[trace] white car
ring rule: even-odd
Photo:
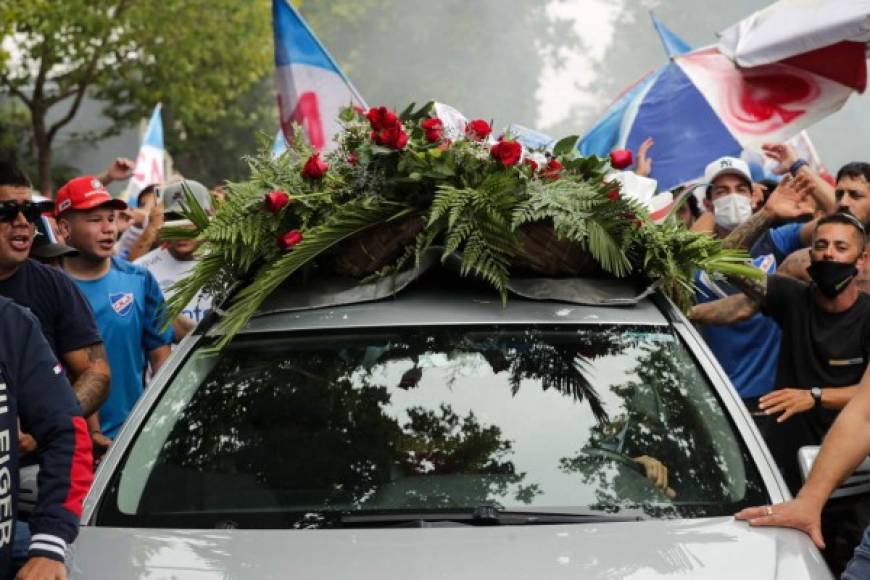
[[[658,292],[632,306],[604,307],[511,298],[506,307],[490,294],[420,285],[387,300],[307,310],[295,309],[275,297],[219,355],[209,350],[219,336],[207,323],[186,339],[146,392],[99,469],[69,561],[72,578],[94,580],[146,578],[220,579],[536,579],[697,578],[793,580],[831,578],[821,555],[806,535],[789,529],[753,529],[731,517],[740,508],[784,501],[789,494],[752,422],[720,367],[687,320]]]

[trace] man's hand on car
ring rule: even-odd
[[[816,403],[810,391],[806,389],[785,388],[774,391],[763,396],[759,400],[759,407],[765,414],[770,415],[782,413],[777,419],[777,423],[782,423],[795,414],[807,411],[813,408]]]
[[[798,529],[809,535],[813,542],[821,549],[825,547],[824,541],[821,529],[821,512],[825,501],[819,502],[799,495],[795,500],[769,506],[763,506],[747,508],[734,515],[737,520],[747,521],[751,526],[778,526]]]
[[[67,576],[65,567],[63,563],[49,558],[41,557],[31,557],[19,571],[15,577],[15,580],[66,580]]]

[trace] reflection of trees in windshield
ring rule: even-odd
[[[473,506],[489,503],[498,503],[499,499],[507,496],[512,485],[517,485],[514,500],[529,504],[539,491],[537,484],[521,485],[526,473],[517,473],[514,464],[509,459],[513,452],[511,442],[501,437],[501,428],[494,426],[482,427],[472,411],[462,419],[445,403],[437,411],[414,407],[407,409],[409,420],[403,427],[402,451],[406,454],[405,469],[412,475],[460,476],[458,484],[449,478],[434,477],[425,490],[417,486],[406,493],[407,506],[429,507],[458,505]]]
[[[622,400],[622,413],[592,428],[586,446],[575,456],[560,459],[562,471],[582,473],[585,483],[595,485],[597,508],[613,510],[615,506],[667,502],[667,498],[646,481],[642,469],[632,469],[631,457],[646,455],[656,458],[668,468],[669,486],[677,492],[677,504],[695,504],[699,515],[704,514],[703,504],[728,504],[744,498],[731,498],[732,475],[728,471],[725,459],[718,451],[717,441],[732,447],[734,435],[724,420],[708,420],[722,411],[710,388],[697,388],[703,381],[693,363],[676,343],[643,344],[635,366],[628,372],[637,379],[611,386],[611,391]],[[757,497],[764,502],[763,492],[754,478],[748,478],[745,497]],[[692,508],[681,508],[681,515],[691,515]],[[750,465],[751,459],[743,452],[744,465]],[[612,454],[619,456],[625,460],[612,461]]]
[[[714,437],[738,448],[736,460],[749,464],[721,416],[721,408],[681,346],[644,327],[611,326],[594,328],[503,329],[416,329],[363,334],[270,340],[240,339],[224,353],[181,411],[158,457],[141,504],[146,513],[166,513],[173,510],[304,512],[476,506],[484,504],[534,503],[556,481],[548,470],[525,472],[527,458],[515,459],[515,442],[504,434],[518,432],[515,425],[485,422],[481,411],[454,411],[453,380],[463,389],[503,388],[498,405],[510,404],[524,390],[558,391],[568,405],[579,405],[578,423],[566,426],[567,445],[587,446],[575,455],[560,450],[552,455],[563,475],[580,474],[570,500],[555,495],[546,501],[578,501],[603,509],[667,502],[629,462],[620,463],[583,452],[592,448],[605,449],[618,458],[646,454],[667,464],[678,502],[705,502],[720,513],[730,491],[728,468],[713,443]],[[605,406],[600,395],[602,372],[629,373],[633,379],[609,388],[619,403]],[[763,501],[756,479],[748,478],[754,487],[746,493]],[[491,374],[503,379],[478,381]],[[704,423],[715,414],[720,422]]]
[[[412,366],[403,373],[398,386],[404,389],[416,387],[425,371],[419,367],[421,355],[433,352],[445,353],[453,361],[477,353],[486,361],[495,375],[506,371],[514,395],[518,394],[523,380],[529,380],[545,391],[553,389],[570,397],[579,403],[585,401],[598,422],[607,421],[607,413],[601,403],[600,397],[587,377],[589,363],[601,357],[618,354],[637,342],[638,338],[626,334],[632,327],[616,328],[604,327],[593,332],[583,331],[545,332],[537,330],[490,332],[485,333],[453,331],[443,331],[436,335],[414,335],[406,341],[392,343],[378,355],[377,363],[410,359]],[[471,364],[478,366],[476,359]]]
[[[503,437],[500,427],[483,425],[473,413],[459,417],[446,402],[437,409],[406,408],[407,421],[402,424],[387,412],[391,402],[390,388],[372,383],[371,374],[357,372],[366,349],[307,350],[276,356],[239,349],[225,353],[186,407],[166,441],[151,479],[150,506],[166,509],[190,500],[179,493],[179,468],[197,472],[213,491],[214,508],[243,505],[252,509],[270,504],[303,509],[391,509],[405,507],[435,507],[495,503],[508,497],[527,503],[539,492],[535,484],[522,485],[526,474],[517,472],[511,459],[512,443]],[[240,487],[252,493],[239,495]],[[403,345],[404,356],[413,354]]]

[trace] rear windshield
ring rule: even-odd
[[[563,327],[428,327],[261,337],[239,336],[217,356],[203,347],[190,356],[144,422],[114,476],[98,511],[97,524],[113,526],[287,528],[327,526],[339,520],[329,515],[489,506],[538,511],[592,510],[610,514],[639,509],[653,517],[691,517],[729,515],[743,507],[769,501],[752,460],[705,375],[676,335],[667,327],[598,325]]]

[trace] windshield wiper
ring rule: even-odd
[[[623,514],[613,514],[597,511],[575,511],[561,512],[557,511],[507,510],[489,505],[483,505],[473,508],[443,509],[412,511],[398,511],[346,513],[337,518],[341,525],[352,526],[371,526],[412,525],[422,522],[455,522],[467,525],[527,525],[642,521],[648,517],[640,511],[633,511]]]

